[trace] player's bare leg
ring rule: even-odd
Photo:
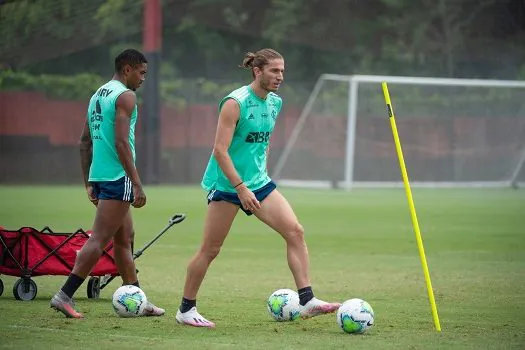
[[[63,313],[66,317],[75,318],[83,318],[83,315],[75,310],[72,300],[74,294],[82,284],[96,264],[101,256],[104,248],[113,237],[123,222],[125,216],[129,209],[129,203],[116,200],[99,200],[91,235],[79,252],[76,259],[75,264],[70,275],[62,288],[52,299],[50,303],[52,308]]]
[[[183,299],[180,307],[177,313],[176,319],[180,323],[198,327],[207,327],[211,328],[216,325],[212,322],[207,320],[198,313],[196,307],[196,301],[197,293],[211,263],[217,256],[232,225],[234,219],[238,211],[239,207],[231,203],[223,201],[212,201],[208,207],[204,230],[203,240],[201,246],[188,265]]]
[[[285,239],[287,247],[287,258],[289,267],[292,273],[299,293],[301,308],[301,317],[306,318],[311,317],[336,311],[340,305],[339,303],[328,303],[318,299],[313,295],[309,274],[309,256],[307,246],[304,237],[304,230],[287,200],[282,195],[278,190],[273,190],[261,203],[261,208],[254,213],[260,220],[279,233]]]
[[[134,237],[134,231],[131,211],[128,211],[124,219],[122,226],[119,228],[114,237],[114,256],[116,265],[124,284],[129,285],[134,285],[140,288],[136,267],[133,257],[132,250],[132,244]],[[165,310],[156,306],[148,300],[148,303],[142,316],[161,316],[165,314]]]
[[[114,255],[116,266],[124,284],[136,284],[138,280],[136,269],[133,258],[131,249],[134,233],[133,225],[130,211],[129,210],[125,217],[122,226],[117,231],[114,237]]]

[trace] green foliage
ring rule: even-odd
[[[126,37],[133,33],[141,32],[142,16],[143,5],[144,1],[142,0],[106,0],[97,10],[93,17],[97,23],[97,40],[101,41],[105,40],[109,37]],[[114,14],[125,14],[117,16]]]
[[[287,106],[303,106],[320,73],[428,76],[483,77],[496,78],[501,69],[501,56],[510,58],[505,62],[505,79],[525,79],[525,66],[519,67],[525,57],[524,30],[509,20],[507,38],[501,46],[495,35],[493,14],[509,5],[512,0],[435,0],[340,0],[336,8],[320,0],[261,0],[257,2],[242,0],[183,0],[162,2],[163,20],[161,83],[161,101],[168,105],[182,108],[189,103],[216,103],[219,98],[248,79],[238,67],[244,53],[268,46],[274,47],[284,55],[286,62],[286,80],[280,92]],[[112,57],[126,47],[142,47],[143,0],[16,0],[0,5],[0,67],[15,67],[15,71],[0,72],[0,89],[41,91],[56,98],[83,99],[106,79],[98,75],[107,74]],[[416,90],[397,96],[398,103],[410,102],[436,110],[472,105],[472,110],[481,109],[473,96],[468,102],[458,95],[447,98],[429,95],[420,96]],[[347,91],[341,89],[321,91],[320,101],[328,113],[346,113]],[[504,101],[505,97],[498,92],[488,96],[478,95],[479,100]],[[489,47],[499,55],[488,55],[480,47]],[[68,73],[72,75],[47,75],[51,72]],[[473,59],[477,60],[475,65],[464,64]],[[28,75],[25,71],[47,74]]]
[[[50,75],[32,75],[25,72],[18,72],[10,70],[0,71],[0,90],[19,91],[38,91],[43,93],[47,96],[54,98],[68,100],[84,100],[88,98],[104,83],[106,79],[98,75],[85,73],[72,76]],[[235,82],[226,84],[220,84],[213,81],[202,78],[196,79],[180,79],[173,78],[162,80],[160,86],[161,102],[166,105],[181,108],[186,107],[188,103],[217,103],[218,100],[240,85],[241,84]],[[141,90],[139,90],[139,97],[140,99]]]
[[[12,66],[19,66],[51,57],[59,57],[61,52],[69,52],[74,47],[85,47],[91,43],[94,32],[98,31],[98,24],[93,14],[94,10],[103,4],[106,0],[18,0],[9,2],[0,6],[0,53],[0,63],[5,60]]]
[[[469,117],[519,117],[525,110],[525,103],[522,98],[523,89],[507,88],[467,87],[444,87],[390,84],[394,108],[404,118],[420,118]],[[325,81],[313,103],[311,113],[320,116],[346,116],[348,112],[348,104],[349,84],[345,82]],[[358,84],[358,114],[360,118],[369,116],[376,117],[386,115],[384,98],[379,84],[362,83]]]
[[[255,2],[243,0],[181,0],[162,2],[163,20],[163,59],[174,65],[187,76],[220,79],[237,75],[231,62],[232,56],[239,60],[242,53],[270,45],[282,52],[287,60],[287,75],[295,80],[314,81],[321,73],[447,76],[489,76],[501,67],[500,57],[509,57],[508,62],[522,62],[525,54],[523,23],[512,12],[512,0],[371,0],[367,1],[339,0],[336,6],[320,0],[262,0]],[[143,32],[144,1],[140,0],[16,0],[0,5],[0,63],[19,69],[35,63],[53,59],[107,45],[109,50],[126,42],[140,42]],[[488,46],[500,55],[488,55],[480,48]],[[517,65],[506,69],[509,75],[520,69]],[[464,62],[473,59],[478,61],[475,67],[470,67]],[[90,67],[91,71],[102,71],[102,67]],[[509,22],[503,27],[497,20]],[[79,71],[87,68],[79,66]]]
[[[309,8],[304,5],[304,1],[300,0],[271,0],[273,11],[268,11],[265,20],[265,24],[263,32],[263,36],[270,39],[274,44],[278,45],[283,42],[288,35],[296,28],[307,20],[309,12]]]
[[[59,99],[72,100],[84,100],[90,97],[103,82],[103,78],[97,75],[85,73],[72,76],[50,75],[43,74],[41,75],[32,75],[25,72],[18,72],[8,70],[4,71],[0,71],[0,90],[21,91],[38,91],[43,93],[47,96]]]
[[[525,64],[522,64],[522,65],[519,71],[518,76],[518,80],[522,80],[525,81]]]
[[[435,117],[447,115],[456,116],[518,116],[525,108],[523,100],[520,96],[521,89],[490,88],[464,88],[460,87],[437,90],[432,88],[417,86],[392,86],[394,105],[402,107],[403,117]],[[85,73],[71,76],[51,75],[32,75],[25,72],[0,71],[0,90],[21,91],[39,91],[52,98],[68,100],[87,100],[106,79],[98,75]],[[182,109],[191,104],[217,104],[220,99],[246,82],[232,81],[219,83],[205,78],[187,79],[174,77],[166,68],[167,77],[160,82],[160,99],[162,104]],[[326,81],[320,91],[313,106],[312,113],[327,115],[346,115],[348,110],[348,83]],[[359,84],[359,113],[364,116],[369,115],[376,116],[384,111],[384,103],[382,95],[377,87],[371,84]],[[279,93],[283,98],[286,107],[303,107],[310,93],[311,87],[293,83],[284,84]],[[138,96],[140,104],[142,90],[138,90]]]
[[[379,20],[383,23],[383,29],[386,35],[382,47],[384,55],[404,65],[405,69],[416,67],[423,69],[430,75],[436,75],[437,71],[442,76],[457,77],[456,72],[460,57],[464,56],[469,49],[473,49],[470,38],[477,38],[483,35],[478,29],[485,25],[480,19],[483,11],[496,5],[500,0],[463,0],[459,1],[441,0],[381,0],[387,12],[401,14],[394,16],[381,16]],[[421,69],[418,75],[422,75]]]

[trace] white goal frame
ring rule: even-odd
[[[353,181],[355,146],[355,139],[358,99],[358,89],[360,83],[375,83],[380,84],[384,82],[395,84],[445,86],[485,87],[520,88],[525,89],[525,82],[504,80],[466,79],[398,76],[362,75],[348,75],[324,74],[319,77],[275,166],[271,177],[282,186],[313,188],[334,188],[333,182],[326,180],[317,180],[311,181],[280,178],[281,172],[302,129],[316,99],[325,81],[336,81],[348,83],[349,87],[348,91],[347,132],[344,172],[344,180],[336,184],[337,188],[349,189],[359,187],[372,188],[387,187],[403,187],[400,174],[400,182],[357,182]],[[411,182],[412,187],[513,187],[518,188],[517,179],[525,164],[525,146],[523,147],[521,159],[507,181],[454,182]],[[385,105],[385,123],[388,123]],[[392,140],[392,148],[395,142]]]

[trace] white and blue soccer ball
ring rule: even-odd
[[[269,313],[274,320],[282,322],[283,321],[293,321],[299,318],[300,314],[300,310],[299,297],[297,292],[293,290],[289,289],[279,289],[272,293],[269,297],[267,301],[267,308]]]
[[[147,304],[147,298],[144,292],[140,288],[133,285],[125,285],[120,287],[115,291],[113,295],[112,302],[114,310],[119,317],[136,317],[142,315]]]
[[[365,332],[374,325],[374,312],[369,303],[361,299],[355,298],[345,301],[339,308],[337,314],[337,322],[340,328],[345,332],[351,334],[355,333],[360,334]]]

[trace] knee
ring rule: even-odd
[[[214,260],[218,255],[220,251],[221,247],[220,246],[212,245],[203,245],[200,250],[200,255],[206,258],[207,261],[210,262]]]
[[[116,248],[120,248],[131,249],[133,242],[134,231],[129,235],[118,235],[114,237],[113,241]]]
[[[86,243],[83,247],[82,250],[96,251],[101,253],[109,241],[106,240],[101,237],[91,235],[88,239]]]
[[[286,237],[287,237],[287,241],[292,242],[303,242],[304,240],[304,229],[302,225],[298,222],[295,222],[290,228],[287,232]]]

